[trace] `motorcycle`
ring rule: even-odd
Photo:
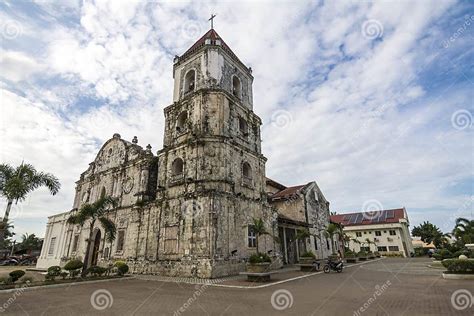
[[[323,269],[324,271],[324,273],[330,273],[331,270],[338,272],[338,273],[342,272],[343,268],[343,264],[342,260],[338,262],[328,260]]]

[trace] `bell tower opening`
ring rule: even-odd
[[[240,99],[241,99],[241,84],[240,80],[237,76],[233,76],[232,81],[232,94],[236,97]]]
[[[196,73],[194,69],[192,70],[190,70],[186,73],[184,83],[184,92],[185,94],[191,92],[195,90],[195,87]]]

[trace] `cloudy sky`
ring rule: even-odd
[[[0,126],[0,160],[17,166],[23,160],[58,176],[62,184],[61,192],[54,197],[40,189],[12,210],[12,217],[17,235],[27,232],[43,235],[47,216],[70,209],[73,201],[74,183],[93,160],[100,146],[117,131],[127,140],[137,135],[141,146],[151,143],[154,152],[161,148],[164,125],[163,108],[172,103],[172,58],[181,54],[209,29],[208,16],[216,12],[215,28],[242,61],[254,69],[254,110],[262,119],[263,151],[267,158],[267,176],[287,185],[294,185],[316,180],[331,204],[331,210],[340,213],[380,207],[388,209],[406,206],[412,226],[426,220],[434,222],[444,231],[451,230],[455,217],[473,217],[474,199],[474,103],[474,3],[466,1],[371,2],[367,1],[257,1],[251,2],[213,1],[194,4],[183,1],[7,1],[0,2],[0,87],[1,91]],[[0,207],[2,213],[6,203],[2,200]]]

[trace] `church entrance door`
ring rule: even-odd
[[[97,230],[94,240],[93,245],[91,259],[91,266],[93,266],[97,265],[99,249],[101,236],[101,231],[99,230]]]

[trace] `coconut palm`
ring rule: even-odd
[[[21,242],[18,247],[23,250],[41,250],[42,243],[40,239],[34,234],[29,234],[27,233],[22,235],[22,239]]]
[[[256,235],[256,248],[257,254],[259,251],[259,237],[262,235],[270,235],[270,233],[266,230],[264,222],[261,218],[253,218],[252,220],[253,222],[252,227],[253,231]]]
[[[21,163],[21,165],[15,168],[7,164],[0,164],[0,195],[4,196],[7,201],[7,205],[3,219],[3,222],[8,222],[10,212],[13,202],[17,203],[25,200],[28,194],[40,187],[45,186],[53,196],[54,195],[59,192],[60,186],[59,180],[53,175],[49,173],[39,172],[30,164]]]
[[[87,244],[82,273],[86,273],[89,257],[89,250],[91,246],[94,226],[98,221],[105,231],[105,237],[108,242],[112,242],[115,238],[116,234],[116,225],[107,217],[116,205],[116,199],[109,197],[102,197],[98,200],[90,204],[85,204],[76,212],[70,215],[67,221],[70,224],[76,224],[82,227],[87,223],[89,226],[89,237],[87,240]]]
[[[334,254],[334,235],[338,233],[339,233],[340,229],[337,224],[333,223],[330,223],[326,228],[324,232],[325,237],[331,239],[331,248]]]
[[[452,234],[456,239],[458,241],[464,245],[467,244],[474,243],[474,220],[469,220],[465,218],[457,218],[455,222],[455,226],[452,232]]]

